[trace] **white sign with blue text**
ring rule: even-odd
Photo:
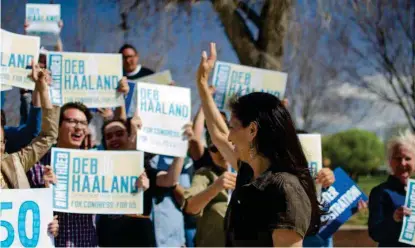
[[[57,178],[56,186],[53,187],[53,207],[55,211],[70,213],[97,214],[142,214],[143,210],[143,190],[136,187],[136,183],[139,177],[144,171],[144,156],[142,152],[136,151],[101,151],[83,150],[52,148],[52,166]]]
[[[72,213],[95,214],[142,214],[143,210],[143,190],[136,187],[136,183],[139,177],[144,171],[144,157],[142,152],[136,151],[104,151],[52,148],[52,166],[57,178],[57,182],[53,189],[53,206],[55,211]]]
[[[68,102],[81,102],[90,108],[100,108],[121,106],[124,100],[121,94],[117,92],[118,85],[122,77],[122,61],[121,54],[106,54],[84,53],[60,52],[47,52],[47,60],[48,68],[51,72],[53,83],[51,87],[52,104],[60,106]]]
[[[321,135],[319,134],[299,134],[298,137],[302,146],[303,150],[304,153],[308,162],[308,166],[310,170],[312,178],[315,180],[318,174],[318,173],[322,168],[322,154]],[[316,184],[317,195],[321,195],[321,189],[322,189],[320,184]]]
[[[408,181],[407,188],[407,192],[405,200],[405,207],[409,208],[411,211],[411,215],[409,216],[404,216],[403,220],[402,229],[400,235],[399,242],[400,242],[414,246],[415,244],[415,180],[413,179],[409,179]]]
[[[26,4],[26,19],[28,26],[26,30],[28,35],[39,36],[41,39],[41,44],[45,46],[52,46],[56,45],[59,37],[60,32],[60,28],[58,24],[61,19],[61,11],[60,4]]]
[[[0,191],[0,247],[39,247],[43,248],[50,247],[54,247],[54,238],[48,231],[48,226],[53,220],[52,197],[52,193],[51,189],[4,189]]]
[[[239,96],[248,94],[254,92],[266,92],[274,95],[281,99],[284,97],[287,79],[287,74],[282,72],[267,70],[218,61],[216,63],[212,80],[212,84],[216,89],[214,97],[215,102],[218,108],[225,111],[226,105],[231,97],[235,95]]]
[[[28,78],[31,70],[26,68],[31,65],[32,59],[35,63],[38,61],[40,45],[40,41],[39,37],[21,35],[9,32],[1,29],[0,34],[1,43],[0,48],[0,84],[33,90],[35,85],[33,81]]]
[[[137,85],[137,112],[141,118],[143,126],[137,139],[137,149],[147,152],[163,155],[178,157],[186,157],[188,146],[188,142],[183,136],[184,126],[191,122],[191,96],[190,89],[174,86],[159,85],[139,82]]]

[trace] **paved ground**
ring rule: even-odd
[[[377,247],[377,243],[372,240],[368,235],[367,226],[351,226],[345,225],[341,227],[341,229],[336,232],[334,236],[334,246],[337,247]]]

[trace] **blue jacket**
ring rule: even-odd
[[[29,116],[26,123],[21,125],[17,127],[4,126],[5,136],[7,140],[6,148],[6,152],[10,154],[11,153],[19,151],[22,148],[26,146],[36,137],[37,137],[40,132],[41,128],[41,123],[42,113],[41,108],[31,106],[29,113]]]
[[[369,216],[368,227],[369,235],[374,241],[378,242],[380,247],[401,247],[408,246],[410,245],[398,242],[403,223],[398,223],[393,220],[393,215],[396,209],[405,205],[405,199],[406,191],[403,184],[396,178],[392,176],[389,176],[386,182],[382,183],[374,188],[372,190],[369,197]]]

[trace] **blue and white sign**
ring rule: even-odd
[[[181,157],[186,157],[188,146],[188,142],[183,136],[183,129],[191,120],[191,100],[190,89],[181,87],[144,83],[139,82],[136,86],[137,88],[137,114],[141,117],[143,126],[137,138],[137,150],[168,156]]]
[[[56,45],[60,34],[60,28],[58,24],[61,19],[61,8],[60,4],[26,4],[26,19],[28,26],[26,31],[28,35],[39,36],[41,39],[41,44],[44,46],[52,46]]]
[[[400,242],[411,245],[415,245],[415,180],[411,179],[408,180],[406,199],[405,197],[405,206],[411,210],[412,211],[410,216],[404,216],[402,228],[400,236],[399,241]]]
[[[331,237],[339,228],[343,224],[355,213],[357,209],[358,203],[361,200],[367,201],[369,199],[367,197],[354,182],[346,173],[345,171],[340,168],[335,168],[334,173],[336,179],[333,185],[324,192],[322,194],[324,204],[329,204],[330,208],[329,209],[328,214],[322,216],[321,219],[322,222],[327,222],[326,225],[321,228],[318,235],[324,239]]]
[[[50,247],[54,247],[54,239],[52,235],[48,233],[48,225],[53,221],[52,198],[52,189],[4,189],[0,191],[0,247],[39,247],[43,248]]]

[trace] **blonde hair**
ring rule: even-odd
[[[398,146],[403,146],[410,150],[414,155],[415,153],[415,135],[408,129],[407,131],[403,132],[401,132],[397,135],[393,137],[388,141],[387,146],[387,155],[389,160],[393,157],[394,149]]]

